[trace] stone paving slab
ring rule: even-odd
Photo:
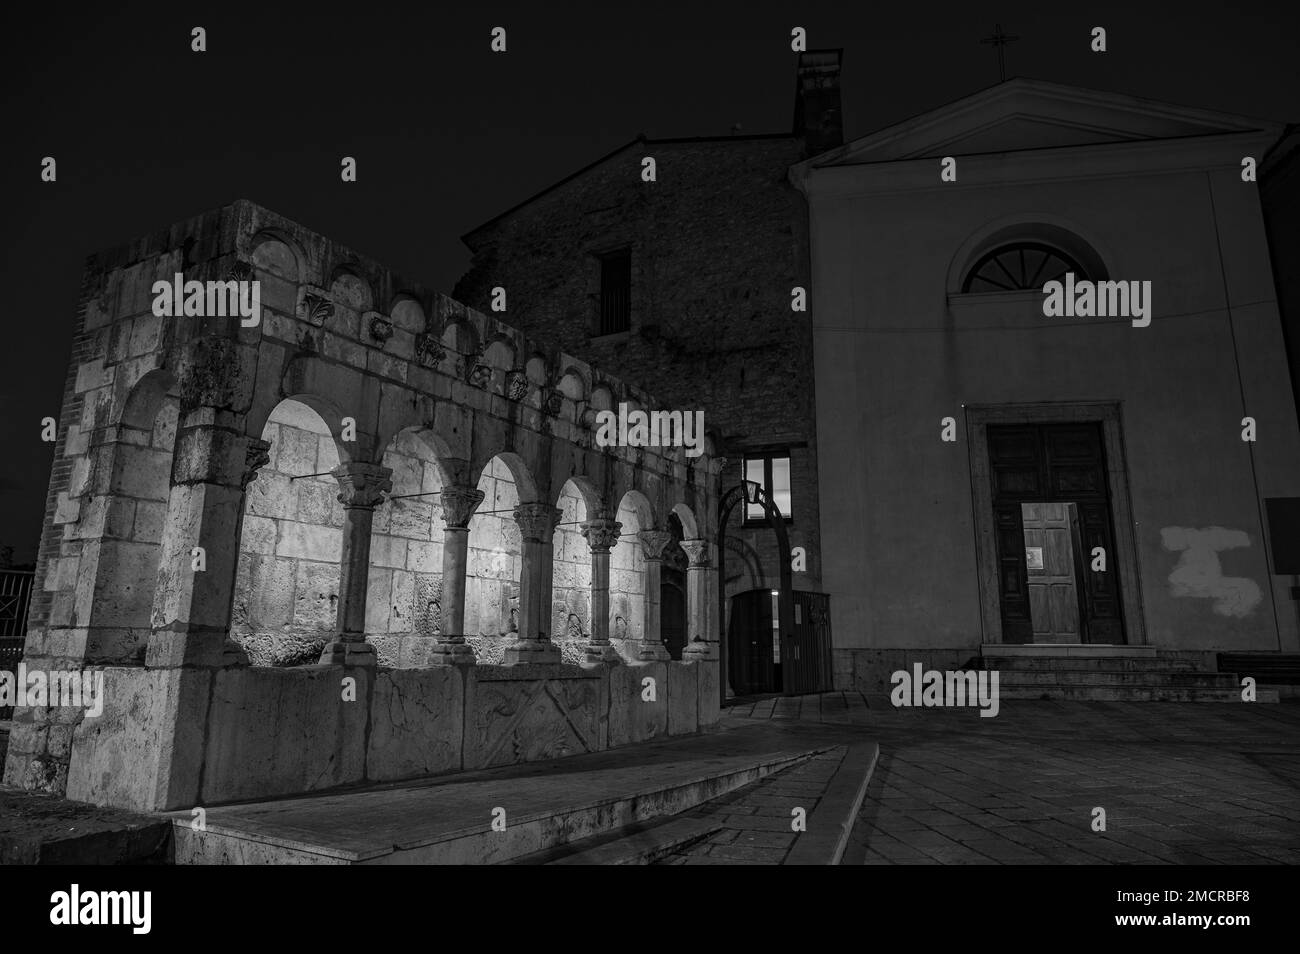
[[[798,703],[798,720],[850,726],[881,745],[881,757],[853,832],[846,864],[1300,864],[1300,707],[1295,704],[1214,706],[1186,703],[1004,701],[997,718],[980,718],[976,710],[893,708],[887,697],[837,692]],[[755,722],[778,723],[757,699],[726,710],[723,726]],[[1106,832],[1092,831],[1093,808],[1106,809]]]

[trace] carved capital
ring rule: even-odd
[[[522,537],[526,540],[544,543],[550,543],[553,537],[553,533],[562,516],[562,511],[544,503],[526,503],[515,507],[514,517],[520,528]]]
[[[249,439],[246,447],[245,466],[241,479],[241,487],[246,490],[249,484],[256,479],[259,469],[269,462],[269,452],[271,445],[268,441],[257,439]]]
[[[392,489],[391,479],[392,469],[380,465],[361,462],[353,462],[340,465],[331,472],[339,482],[341,490],[338,499],[346,509],[366,509],[371,510],[383,500],[383,496]]]
[[[620,522],[607,518],[598,518],[584,522],[580,525],[582,534],[586,539],[592,552],[608,552],[617,544],[622,526]]]
[[[335,308],[334,304],[327,291],[315,286],[303,286],[301,293],[299,308],[304,318],[317,327],[323,326],[329,317],[333,316]]]
[[[673,538],[670,532],[662,530],[647,530],[639,532],[638,537],[641,543],[646,560],[661,560],[663,552]]]
[[[445,526],[449,528],[467,528],[468,523],[474,512],[484,499],[484,492],[469,488],[446,487],[442,490],[440,498]]]
[[[705,539],[683,540],[680,545],[688,557],[688,567],[707,567],[711,565],[709,546],[709,541]]]

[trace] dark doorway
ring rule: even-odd
[[[774,601],[771,589],[756,589],[735,594],[731,598],[727,639],[729,674],[732,687],[738,696],[782,691],[780,672],[780,649],[775,637],[773,605]]]
[[[987,430],[995,523],[1003,643],[1068,642],[1125,643],[1112,515],[1101,423],[1061,424],[989,425]],[[1093,569],[1098,549],[1105,554],[1105,570]]]
[[[660,601],[660,627],[663,644],[673,659],[680,660],[682,652],[686,645],[687,609],[684,574],[679,570],[664,563],[661,572]]]

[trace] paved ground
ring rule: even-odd
[[[824,789],[841,762],[842,752],[832,752],[818,756],[715,800],[693,813],[715,819],[725,827],[708,838],[662,859],[658,864],[735,864],[778,865],[783,863],[798,836],[792,828],[792,807],[802,807],[810,819],[820,803]]]
[[[1254,864],[1300,863],[1300,705],[1004,701],[997,718],[981,718],[975,709],[894,709],[884,697],[870,700],[851,692],[771,699],[730,707],[723,720],[729,727],[766,719],[774,723],[829,723],[854,726],[881,745],[880,757],[845,863],[1002,863],[1006,864],[1195,863]],[[1106,832],[1091,831],[1094,807],[1106,811]]]

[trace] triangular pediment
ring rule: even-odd
[[[1105,144],[1184,138],[1271,129],[1278,124],[1257,119],[1034,80],[1016,78],[846,144],[809,162],[817,167]]]

